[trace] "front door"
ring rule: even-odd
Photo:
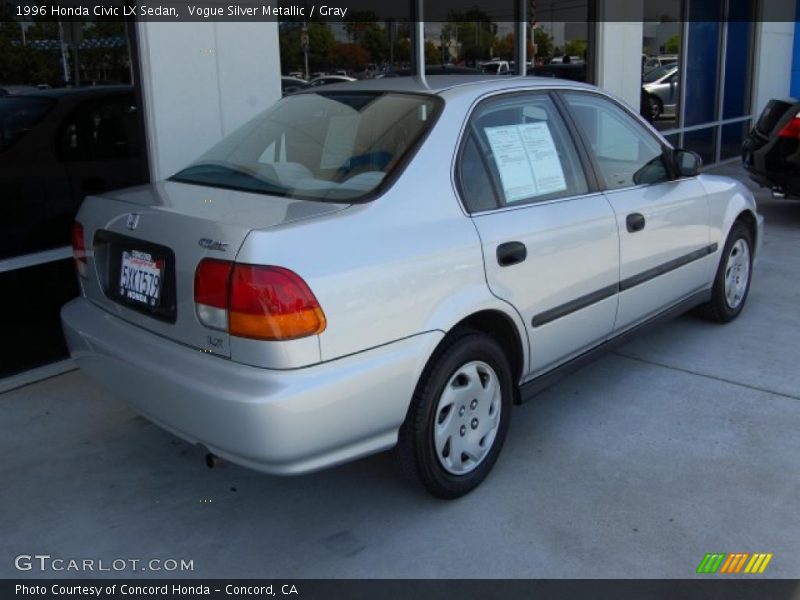
[[[597,94],[572,92],[564,94],[565,100],[579,127],[606,191],[606,196],[614,211],[619,231],[620,257],[620,298],[615,330],[624,330],[708,285],[708,263],[715,248],[710,245],[709,212],[707,195],[701,183],[695,178],[673,178],[662,143],[636,118],[610,99]]]

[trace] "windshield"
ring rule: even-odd
[[[175,181],[265,193],[304,199],[347,201],[355,200],[376,190],[416,144],[435,119],[442,101],[434,96],[381,92],[319,92],[298,94],[283,99],[224,139],[190,166],[171,178]]]
[[[661,66],[656,68],[644,75],[642,79],[643,83],[650,83],[654,82],[671,73],[677,70],[674,64],[672,65],[667,65]]]
[[[4,150],[24,135],[44,117],[54,103],[51,99],[44,98],[17,96],[2,96],[0,100],[0,151]]]

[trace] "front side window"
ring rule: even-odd
[[[511,96],[487,102],[477,108],[470,121],[469,136],[462,151],[459,168],[462,192],[468,211],[473,212],[490,208],[496,200],[487,198],[493,190],[489,183],[493,181],[501,207],[583,194],[588,191],[587,183],[571,138],[552,100],[545,94],[527,94]],[[486,165],[489,171],[484,170],[481,165]]]
[[[575,93],[565,93],[564,97],[592,154],[600,174],[604,181],[607,189],[618,189],[643,184],[665,181],[670,178],[669,171],[663,157],[663,148],[657,139],[638,121],[612,101],[595,94]]]
[[[297,94],[283,99],[220,142],[192,165],[172,177],[176,181],[314,200],[352,201],[371,193],[393,172],[431,126],[440,109],[441,99],[430,95],[377,92],[319,92]]]

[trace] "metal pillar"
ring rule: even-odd
[[[419,83],[424,87],[428,87],[425,72],[425,58],[424,51],[425,47],[423,10],[424,0],[412,0],[412,7],[411,50],[412,73]]]
[[[516,0],[515,5],[515,48],[514,57],[516,68],[516,74],[522,76],[528,75],[526,66],[527,58],[527,19],[526,15],[527,11],[527,0]]]

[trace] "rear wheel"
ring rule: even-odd
[[[491,337],[479,332],[465,330],[452,334],[437,351],[426,367],[415,391],[407,417],[401,429],[396,453],[402,469],[409,475],[420,481],[429,492],[438,497],[450,499],[464,495],[480,484],[492,468],[501,450],[509,425],[513,382],[510,367],[502,349]]]
[[[711,301],[701,307],[702,314],[710,320],[720,323],[726,323],[736,318],[744,307],[749,291],[752,270],[753,248],[752,234],[747,226],[738,220],[732,227],[723,249],[722,256],[712,289],[712,296]]]

